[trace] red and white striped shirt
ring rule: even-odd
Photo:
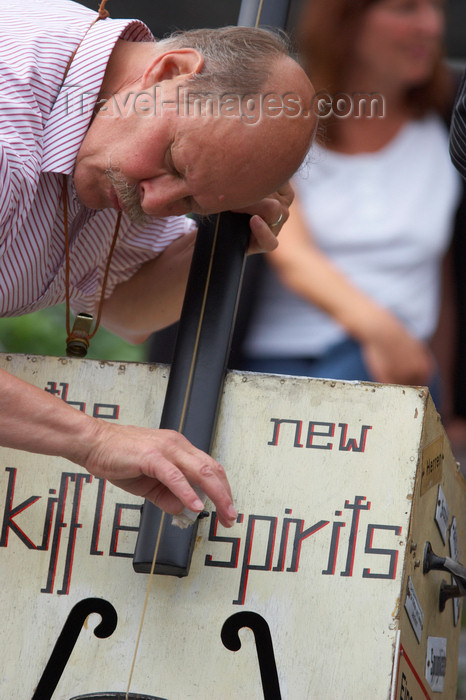
[[[96,16],[95,12],[67,0],[48,0],[45,5],[34,0],[2,3],[0,10],[0,316],[15,316],[61,303],[65,300],[64,226],[61,199],[63,174],[68,175],[68,226],[70,245],[70,293],[73,309],[93,313],[100,297],[102,280],[116,221],[116,212],[112,210],[90,210],[81,204],[74,189],[72,177],[76,156],[88,127],[110,55],[117,40],[153,41],[153,36],[145,25],[137,20],[100,20],[89,29]],[[155,257],[175,239],[193,229],[193,222],[183,217],[156,218],[143,227],[133,224],[123,215],[106,289],[106,296],[110,295],[116,284],[129,278],[147,260]],[[63,78],[69,59],[79,45],[64,84]]]

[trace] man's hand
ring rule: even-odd
[[[289,216],[289,208],[294,198],[294,192],[290,184],[286,183],[279,190],[260,201],[244,209],[236,210],[236,213],[244,213],[251,214],[250,226],[252,234],[248,251],[249,254],[264,252],[269,252],[275,249],[278,245],[277,237],[283,225],[287,220]]]
[[[176,431],[160,429],[156,430],[131,426],[116,426],[97,419],[90,448],[83,465],[91,474],[108,480],[117,486],[133,494],[147,499],[166,512],[177,515],[185,505],[190,511],[201,512],[203,505],[190,484],[198,485],[215,504],[220,522],[228,528],[235,522],[237,514],[233,506],[231,491],[223,467],[207,454],[193,446],[185,437]]]
[[[87,469],[91,474],[108,480],[132,494],[146,498],[169,513],[179,513],[185,507],[194,512],[202,511],[203,506],[190,484],[198,485],[214,503],[221,523],[227,527],[232,526],[238,516],[233,506],[231,491],[224,470],[214,459],[191,444],[184,436],[174,431],[117,425],[86,415],[61,399],[0,369],[0,445],[36,453],[63,457]]]

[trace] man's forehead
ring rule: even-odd
[[[197,185],[210,188],[215,192],[226,196],[234,190],[244,198],[247,193],[264,196],[274,191],[293,175],[301,164],[311,144],[316,121],[304,99],[310,100],[313,95],[313,88],[301,68],[291,59],[285,58],[286,72],[298,70],[298,84],[303,83],[305,87],[299,94],[288,91],[281,93],[277,92],[279,84],[273,81],[261,93],[236,95],[231,93],[208,95],[208,99],[196,101],[196,93],[190,94],[191,103],[183,105],[185,109],[173,116],[173,141],[172,150],[176,166]]]

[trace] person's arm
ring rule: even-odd
[[[411,335],[400,321],[390,312],[374,301],[347,279],[317,247],[313,242],[300,211],[299,202],[295,201],[290,211],[290,218],[281,235],[279,247],[268,258],[283,283],[292,291],[324,311],[345,328],[349,335],[362,345],[366,361],[376,381],[420,385],[427,384],[433,371],[433,359],[426,345]]]
[[[204,508],[190,484],[198,485],[213,502],[223,525],[231,526],[236,518],[230,488],[223,468],[211,457],[195,447],[183,436],[175,431],[116,425],[85,415],[62,400],[0,369],[0,444],[6,447],[65,458],[83,467],[97,477],[105,478],[130,493],[148,499],[162,509],[170,513],[179,513],[184,506],[197,513]]]
[[[152,333],[177,321],[180,315],[195,241],[195,234],[190,234],[177,239],[156,258],[147,262],[128,280],[116,286],[111,295],[104,303],[102,315],[102,324],[109,330],[130,342],[137,343],[145,341]],[[286,183],[278,192],[263,200],[242,210],[241,213],[251,213],[250,227],[252,234],[248,254],[272,250],[278,245],[277,235],[289,216],[289,210],[294,194],[290,185]]]
[[[195,240],[195,234],[189,234],[177,239],[171,244],[156,258],[145,263],[130,279],[117,285],[109,298],[105,300],[102,313],[102,324],[110,331],[132,343],[144,342],[152,333],[177,321],[180,316]]]

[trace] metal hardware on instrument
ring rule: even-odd
[[[425,546],[423,568],[423,573],[426,574],[433,570],[439,570],[451,574],[457,585],[447,585],[445,581],[440,582],[439,609],[443,613],[446,601],[452,598],[464,597],[466,594],[466,569],[463,565],[449,557],[442,557],[435,554],[429,541],[427,541]]]

